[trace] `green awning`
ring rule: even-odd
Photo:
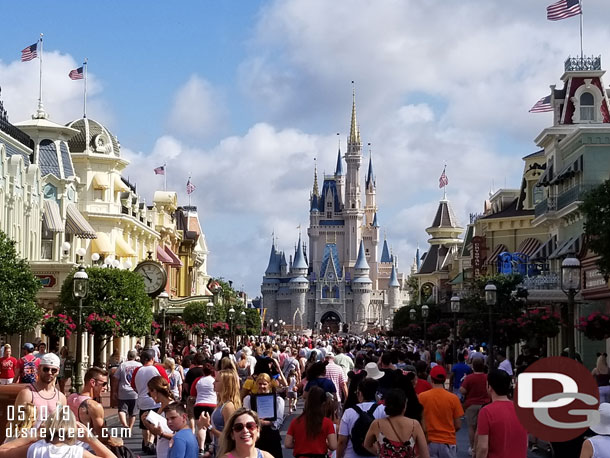
[[[454,285],[462,284],[464,281],[464,274],[465,273],[461,272],[449,282],[449,284]]]

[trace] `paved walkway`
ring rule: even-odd
[[[152,457],[156,455],[145,455],[142,450],[141,445],[141,432],[137,426],[138,422],[136,420],[136,426],[132,429],[132,437],[123,439],[126,446],[136,454],[142,457]],[[464,422],[464,427],[457,433],[458,445],[458,458],[470,458],[468,451],[468,434],[466,426]],[[107,422],[110,428],[119,426],[117,413],[117,409],[110,409],[109,394],[105,393],[102,400],[105,410]],[[281,433],[282,443],[287,431],[290,423],[293,419],[301,413],[302,409],[302,402],[300,399],[296,412],[287,416],[282,426]],[[543,451],[536,452],[528,452],[528,458],[549,458],[551,455]],[[292,450],[287,449],[283,449],[283,458],[293,458]]]

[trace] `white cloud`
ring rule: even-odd
[[[189,80],[176,92],[168,118],[168,126],[172,134],[185,136],[189,138],[202,139],[226,130],[227,110],[222,95],[209,82],[197,75],[192,75]]]
[[[83,95],[84,81],[80,80],[75,81],[68,79],[68,73],[73,69],[81,65],[72,56],[54,51],[44,53],[42,87],[44,108],[52,121],[59,123],[66,123],[82,116],[83,112]],[[39,60],[35,59],[28,62],[21,62],[17,60],[6,63],[0,60],[0,85],[2,89],[2,98],[11,122],[18,122],[30,119],[31,115],[35,113],[38,105],[39,89]],[[113,117],[107,106],[98,96],[102,90],[102,84],[94,73],[89,72],[87,83],[88,98],[87,103],[88,116],[105,120],[105,124],[111,125]]]

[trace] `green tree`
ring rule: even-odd
[[[86,269],[89,279],[89,291],[87,296],[83,301],[82,321],[85,325],[89,317],[94,317],[100,325],[95,327],[96,353],[96,363],[100,360],[101,351],[109,339],[115,336],[141,336],[150,335],[153,318],[151,298],[146,294],[143,280],[140,275],[131,271],[110,268],[90,267]],[[73,295],[73,282],[74,270],[63,283],[60,295],[60,304],[56,313],[64,313],[73,318],[77,323],[79,302]]]
[[[207,302],[197,301],[198,302],[193,302],[187,305],[184,310],[182,316],[185,322],[190,325],[201,323],[206,323],[209,321],[207,315]]]
[[[610,276],[610,237],[607,236],[610,234],[610,180],[606,180],[604,183],[587,193],[579,209],[585,217],[585,231],[588,247],[594,252],[600,256],[597,262],[600,271],[606,279]]]
[[[41,320],[45,311],[35,303],[36,295],[41,286],[40,282],[32,273],[27,261],[18,257],[15,247],[15,242],[7,237],[4,233],[0,231],[0,333],[5,334],[23,333],[32,330]]]

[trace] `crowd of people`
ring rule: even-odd
[[[206,340],[198,348],[191,341],[182,346],[168,344],[161,352],[159,344],[128,351],[125,361],[112,357],[106,368],[91,367],[84,376],[84,384],[80,392],[67,394],[59,381],[67,358],[26,343],[18,360],[12,356],[10,346],[4,345],[0,366],[4,372],[6,360],[12,362],[13,374],[0,373],[2,384],[17,381],[29,384],[16,395],[15,410],[21,414],[9,419],[8,431],[13,431],[0,448],[0,454],[46,458],[95,456],[130,456],[120,438],[106,434],[105,414],[100,395],[112,385],[123,430],[141,429],[143,454],[166,458],[282,458],[284,448],[291,449],[296,458],[420,457],[457,458],[457,432],[465,425],[468,430],[469,454],[474,457],[526,457],[528,448],[537,444],[519,423],[511,397],[516,375],[537,359],[526,346],[513,365],[502,351],[497,351],[493,366],[482,348],[464,347],[455,350],[441,343],[430,348],[407,339],[389,341],[386,337],[328,336],[318,338],[287,336],[274,338],[268,336],[246,339],[238,349],[232,349],[222,339]],[[583,438],[578,445],[583,457],[603,457],[610,448],[610,404],[602,403],[600,409],[602,421],[595,437]],[[593,374],[601,383],[608,378],[607,355],[600,355]],[[92,432],[84,438],[68,435],[40,436],[42,430]],[[290,421],[283,442],[280,433],[285,421]],[[608,391],[600,384],[600,395],[605,396]]]

